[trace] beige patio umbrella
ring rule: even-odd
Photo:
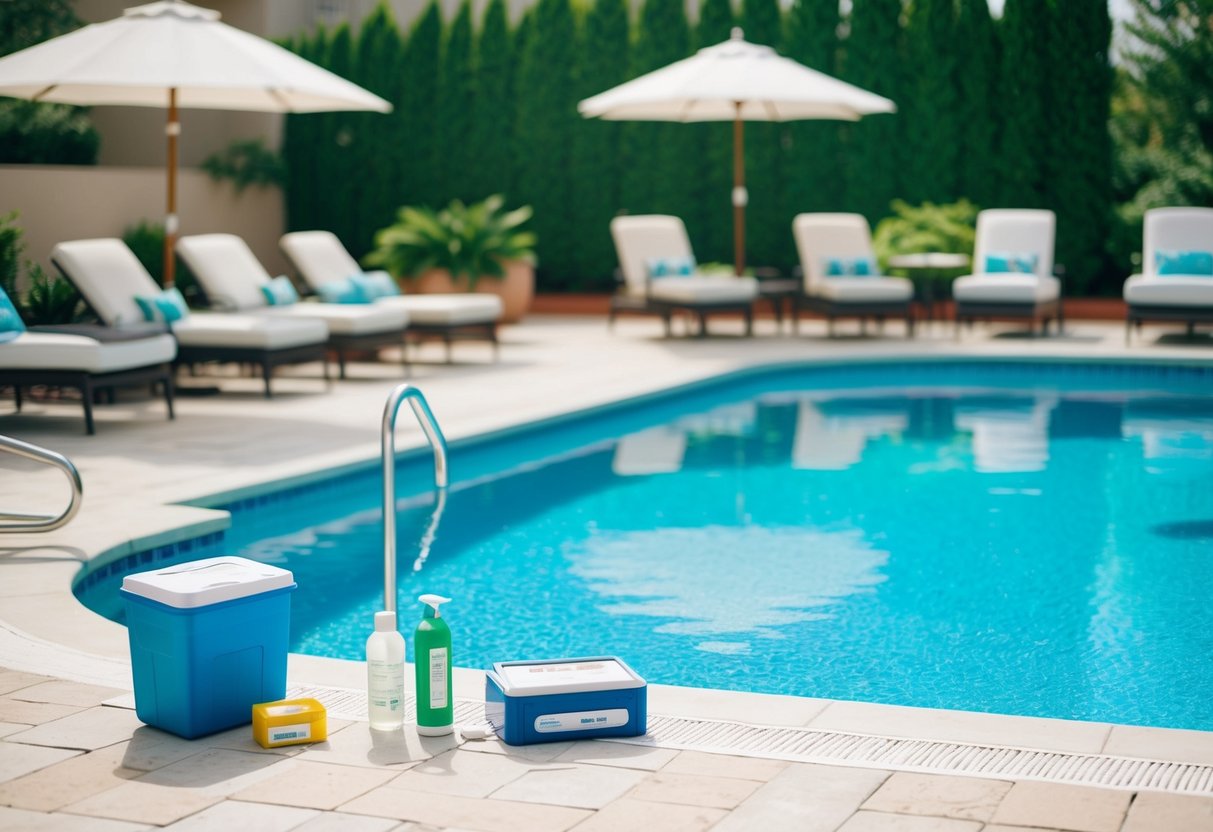
[[[732,196],[734,216],[735,271],[741,275],[745,264],[745,209],[748,199],[744,178],[744,122],[818,119],[857,120],[865,115],[896,112],[894,102],[777,55],[772,48],[745,42],[742,30],[734,27],[730,40],[700,50],[697,54],[637,78],[580,102],[578,109],[582,116],[616,120],[672,121],[681,122],[732,121],[734,125],[734,186]]]
[[[167,202],[164,268],[166,286],[174,282],[173,248],[178,230],[176,207],[177,142],[180,131],[178,108],[220,109],[302,113],[341,110],[391,111],[390,103],[266,40],[220,22],[220,13],[178,0],[163,0],[125,10],[123,17],[85,27],[0,59],[0,94],[36,101],[83,105],[115,105],[167,107]]]

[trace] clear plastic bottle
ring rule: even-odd
[[[366,653],[368,680],[368,714],[371,728],[377,730],[397,730],[403,725],[405,701],[404,680],[405,640],[398,630],[395,612],[380,611],[375,614],[375,630],[367,640]]]

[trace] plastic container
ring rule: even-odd
[[[125,598],[137,717],[145,723],[188,739],[250,723],[252,705],[285,698],[291,593],[296,585],[289,571],[240,557],[228,556],[201,560],[126,576],[120,594]]]
[[[265,749],[289,745],[324,741],[327,737],[327,713],[323,705],[313,697],[256,704],[252,709],[253,738]]]
[[[424,615],[415,632],[415,666],[417,729],[419,734],[426,736],[443,736],[453,732],[453,719],[451,634],[448,626],[441,616],[439,607],[452,599],[426,593],[418,599],[424,606]]]
[[[376,730],[396,730],[403,726],[405,706],[404,681],[405,642],[398,630],[396,612],[380,611],[374,617],[375,629],[366,642],[366,656],[368,680],[368,697],[367,708],[370,727]]]

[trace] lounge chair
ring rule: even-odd
[[[346,357],[349,352],[375,350],[383,346],[404,345],[409,316],[404,309],[374,305],[291,302],[281,305],[271,305],[263,287],[270,288],[273,280],[241,237],[230,234],[207,234],[182,237],[177,242],[177,251],[194,274],[213,308],[273,317],[324,322],[328,332],[328,347],[337,355],[340,378],[346,378]]]
[[[497,325],[503,313],[503,304],[498,296],[490,294],[404,294],[394,293],[374,299],[375,304],[404,308],[409,316],[409,334],[413,336],[434,336],[443,339],[450,361],[452,341],[456,339],[489,340],[497,356]],[[320,292],[323,286],[364,274],[357,262],[348,252],[337,237],[329,231],[302,231],[285,234],[280,241],[280,247],[313,292]],[[392,292],[399,292],[389,276],[382,284]]]
[[[963,322],[971,322],[977,318],[1027,318],[1034,330],[1036,321],[1040,320],[1042,333],[1047,334],[1050,319],[1055,320],[1059,334],[1064,326],[1064,314],[1061,301],[1061,283],[1053,274],[1054,260],[1055,215],[1052,211],[1031,209],[991,209],[980,212],[977,219],[974,273],[956,279],[952,285],[957,335]]]
[[[839,317],[859,317],[862,327],[870,317],[881,323],[888,317],[904,317],[908,336],[913,337],[914,323],[912,306],[913,284],[908,279],[881,275],[872,246],[870,228],[863,215],[842,213],[802,213],[793,219],[793,232],[803,275],[803,292],[797,300],[794,321],[798,331],[800,309],[805,308],[826,316],[829,334],[833,336],[835,319]]]
[[[1213,322],[1213,207],[1189,207],[1185,208],[1163,208],[1147,211],[1145,216],[1142,273],[1129,278],[1124,285],[1123,295],[1127,304],[1126,343],[1135,325],[1139,329],[1143,320],[1181,321],[1186,323],[1189,338],[1194,334],[1196,322]]]
[[[237,362],[257,365],[261,368],[266,397],[272,396],[271,379],[275,368],[282,365],[316,361],[325,362],[328,332],[323,322],[299,319],[274,319],[261,316],[192,312],[186,318],[172,322],[171,329],[177,343],[175,363],[179,366],[211,362]],[[52,251],[51,259],[60,272],[74,285],[103,324],[117,331],[146,331],[149,326],[135,298],[157,296],[160,288],[124,242],[114,237],[59,243]],[[151,324],[162,330],[164,324]]]
[[[623,279],[621,290],[611,301],[608,322],[610,326],[621,311],[662,316],[667,337],[671,334],[671,319],[675,311],[686,311],[698,317],[700,336],[706,335],[706,319],[710,314],[722,312],[742,314],[746,322],[746,335],[752,334],[753,303],[757,295],[757,281],[747,277],[708,277],[697,273],[690,243],[684,224],[678,217],[665,215],[638,215],[613,218],[610,225]]]
[[[45,385],[74,388],[80,391],[87,435],[95,434],[92,404],[97,391],[144,383],[161,384],[169,418],[174,419],[171,363],[176,353],[176,342],[167,332],[133,336],[119,336],[103,327],[78,325],[58,331],[27,331],[4,292],[0,289],[0,389],[12,386],[17,412],[22,409],[22,387]]]

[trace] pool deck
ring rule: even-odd
[[[503,830],[778,830],[951,832],[1213,830],[1213,797],[913,771],[903,767],[841,766],[668,747],[586,742],[513,749],[488,741],[374,736],[363,722],[334,719],[327,744],[262,751],[245,728],[190,742],[141,726],[131,709],[126,629],[83,608],[69,590],[81,564],[225,527],[226,513],[179,503],[254,492],[268,482],[285,483],[378,458],[380,420],[387,393],[404,378],[397,363],[352,364],[349,378],[326,390],[317,365],[282,371],[268,402],[257,379],[230,374],[218,380],[223,395],[179,396],[177,421],[164,420],[163,403],[133,390],[97,410],[97,436],[84,437],[79,404],[29,401],[21,415],[0,415],[0,432],[65,453],[79,468],[86,488],[83,510],[67,528],[45,535],[5,535],[0,544],[0,752],[0,829],[122,830],[171,825],[173,829],[341,830],[436,829]],[[721,337],[662,339],[656,318],[623,318],[609,334],[601,317],[534,316],[504,331],[499,362],[484,344],[458,343],[450,366],[438,345],[423,347],[410,379],[424,392],[449,439],[459,439],[767,363],[973,357],[1170,361],[1213,366],[1213,340],[1182,342],[1151,328],[1126,348],[1121,324],[1077,320],[1062,338],[1010,337],[1011,323],[979,327],[955,340],[950,325],[928,325],[911,341],[893,324],[883,337],[858,338],[855,322],[843,322],[831,341],[821,321],[804,321],[799,337],[777,334],[771,320],[758,321],[758,338],[740,338],[740,321],[713,322]],[[1213,732],[1182,731],[652,686],[649,712],[665,716],[909,739],[1153,760],[1213,767]],[[59,473],[0,456],[0,510],[41,513],[66,501],[66,487]],[[354,688],[362,686],[362,663],[291,656],[290,684]],[[424,440],[406,411],[401,413],[398,448],[418,447]],[[456,697],[482,696],[480,673],[458,672]],[[203,375],[182,386],[214,384]]]

